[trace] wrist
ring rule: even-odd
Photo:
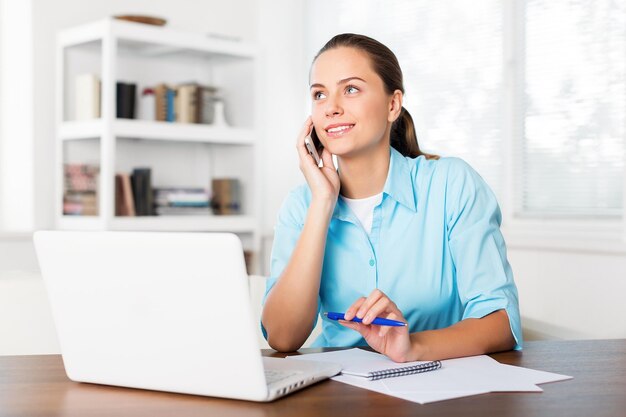
[[[420,361],[427,360],[428,354],[427,347],[421,339],[419,332],[417,332],[410,335],[411,346],[410,351],[410,361]]]
[[[332,216],[336,203],[337,199],[335,198],[314,198],[311,202],[309,208],[309,212],[313,212],[319,215],[325,215],[329,217]]]

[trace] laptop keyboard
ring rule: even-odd
[[[265,374],[266,380],[268,384],[272,384],[277,382],[295,375],[301,374],[302,372],[285,371],[269,370],[265,370]]]

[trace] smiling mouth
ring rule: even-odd
[[[349,132],[354,126],[354,124],[349,124],[345,125],[337,126],[326,130],[327,135],[330,137],[337,137],[342,136]]]

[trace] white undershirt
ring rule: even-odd
[[[355,214],[357,218],[367,233],[371,233],[373,217],[373,210],[382,200],[382,192],[376,195],[360,199],[352,199],[340,196]]]

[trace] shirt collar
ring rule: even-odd
[[[409,161],[399,152],[395,148],[391,147],[389,171],[383,192],[398,202],[414,212],[417,212],[414,188]]]
[[[390,146],[390,161],[387,178],[383,190],[383,199],[387,195],[414,212],[417,212],[416,204],[410,165],[406,158],[394,148]],[[346,202],[342,199],[338,197],[332,217],[342,220],[350,220],[354,218]]]

